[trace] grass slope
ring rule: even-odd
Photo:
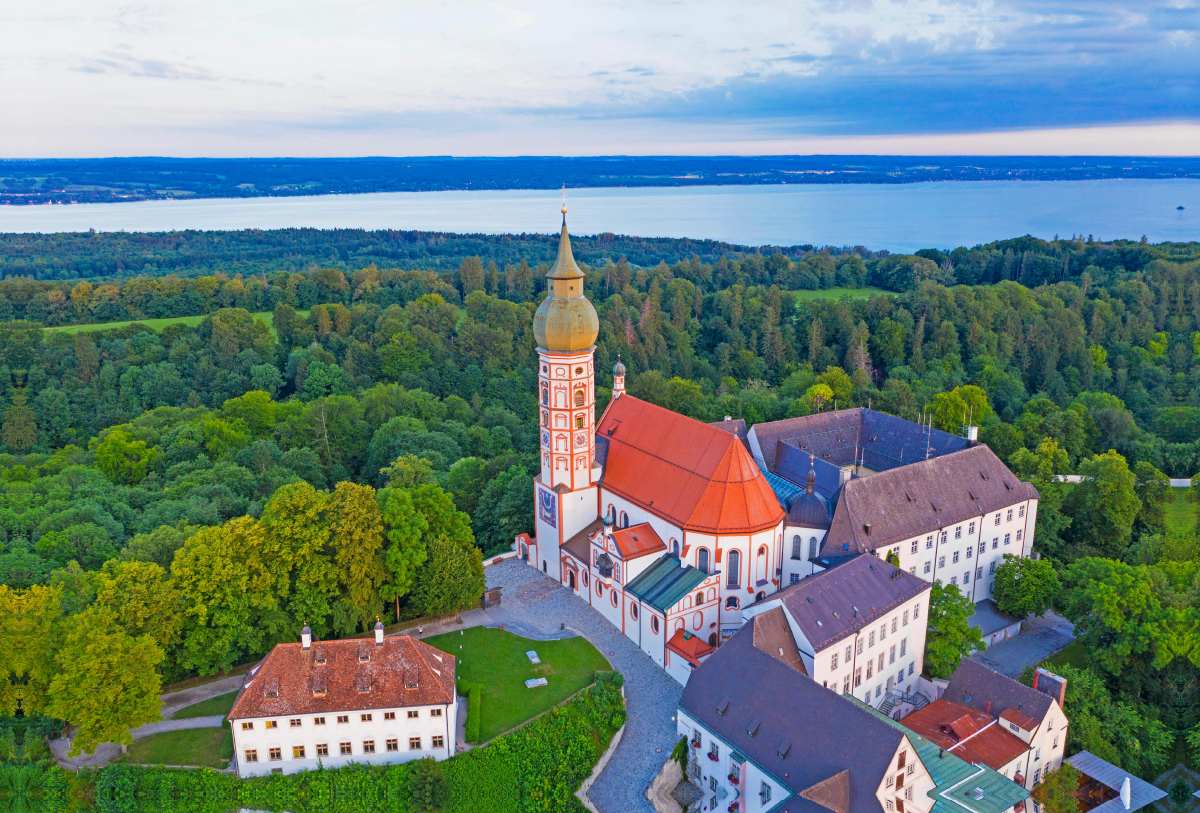
[[[1196,528],[1198,504],[1186,501],[1186,496],[1189,489],[1185,488],[1172,488],[1173,500],[1166,505],[1166,526],[1169,531],[1177,533],[1187,533]]]
[[[458,658],[457,679],[480,683],[483,687],[480,733],[480,741],[485,741],[525,721],[562,701],[575,692],[593,682],[595,672],[610,669],[608,661],[583,637],[554,641],[532,641],[502,630],[479,627],[422,639],[427,643]],[[524,680],[543,676],[549,681],[546,687],[526,689]],[[542,663],[534,667],[525,655],[526,650],[536,650]]]
[[[170,326],[179,324],[194,327],[202,322],[205,316],[184,316],[175,317],[112,322],[91,324],[62,326],[45,328],[46,332],[59,333],[72,335],[83,332],[95,332],[122,328],[132,324],[140,324],[158,332]],[[263,319],[273,333],[273,312],[256,312],[253,316]],[[308,311],[296,311],[301,317],[308,317]]]
[[[142,764],[185,765],[218,768],[225,768],[229,760],[221,757],[222,747],[226,739],[232,736],[227,728],[200,728],[158,733],[135,741],[121,761]]]
[[[224,715],[229,712],[239,692],[235,691],[225,694],[219,695],[181,709],[172,715],[172,719],[187,719],[215,715],[219,714]]]

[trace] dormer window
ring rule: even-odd
[[[264,696],[267,698],[279,698],[279,683],[278,678],[267,678],[264,684]]]
[[[370,661],[371,657],[371,647],[367,641],[361,641],[358,646],[357,654],[359,663],[366,663]]]
[[[403,675],[403,684],[405,689],[418,689],[418,670],[414,667],[405,667]]]

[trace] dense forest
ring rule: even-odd
[[[482,588],[481,556],[507,548],[515,534],[530,530],[537,445],[532,315],[541,296],[544,254],[518,258],[513,241],[486,244],[508,258],[466,255],[450,270],[356,265],[248,275],[148,276],[113,282],[19,278],[0,281],[0,636],[0,705],[73,721],[86,745],[146,717],[161,680],[208,673],[257,658],[308,622],[319,635],[351,635],[374,622],[455,611],[476,601]],[[968,419],[982,426],[981,439],[1042,493],[1037,540],[1055,605],[1074,621],[1092,656],[1072,679],[1081,712],[1074,742],[1149,776],[1189,743],[1200,753],[1200,552],[1194,531],[1168,533],[1164,510],[1171,497],[1167,476],[1192,477],[1200,466],[1200,245],[1017,239],[977,247],[889,256],[825,251],[686,258],[644,266],[620,255],[587,268],[586,290],[599,312],[597,407],[603,409],[618,354],[629,369],[630,393],[706,421],[734,415],[752,423],[860,403],[958,433]],[[88,705],[97,670],[81,657],[103,635],[113,666],[102,678],[129,682],[126,716]],[[188,315],[204,316],[198,325],[172,324],[158,332],[138,323],[89,333],[53,327],[91,322]],[[1066,472],[1085,475],[1076,486],[1055,479]]]
[[[1185,157],[907,156],[640,156],[461,158],[433,156],[404,158],[236,159],[135,158],[0,160],[0,205],[121,201],[190,197],[244,197],[412,191],[493,189],[556,189],[564,183],[570,187],[616,187],[825,183],[907,183],[937,181],[1200,177],[1200,160]]]

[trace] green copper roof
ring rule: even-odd
[[[664,614],[671,607],[707,578],[706,574],[689,565],[682,566],[678,557],[669,553],[663,555],[626,586],[626,590],[636,596],[643,602]]]
[[[904,732],[937,787],[929,794],[936,800],[930,813],[963,813],[964,807],[975,813],[1004,813],[1018,803],[1028,798],[1030,794],[1026,789],[986,765],[974,765],[948,752],[908,729],[900,722],[890,718],[850,695],[842,696],[896,729]]]

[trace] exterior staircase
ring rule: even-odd
[[[886,716],[891,717],[894,709],[902,703],[907,703],[913,706],[913,710],[919,710],[929,703],[928,697],[920,693],[907,694],[892,691],[886,694],[877,710]]]

